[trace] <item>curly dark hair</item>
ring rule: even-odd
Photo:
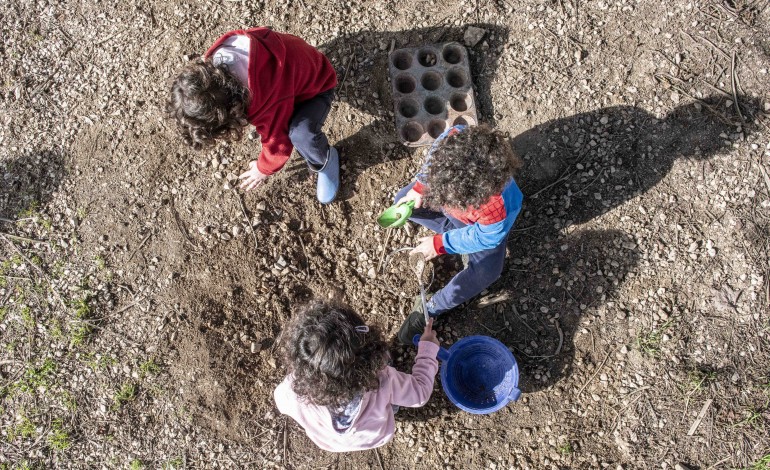
[[[472,207],[477,209],[502,190],[522,164],[521,160],[513,151],[505,135],[486,125],[471,127],[442,140],[433,152],[430,163],[427,169],[428,203],[434,207],[447,207],[461,209]]]
[[[336,407],[346,405],[358,394],[379,387],[378,373],[387,365],[388,350],[380,330],[372,325],[367,333],[356,331],[356,327],[365,325],[361,317],[346,307],[319,301],[314,301],[297,310],[281,335],[280,346],[282,359],[289,373],[293,375],[292,388],[299,397],[316,405]]]
[[[186,142],[197,150],[213,143],[216,139],[239,140],[243,134],[243,130],[248,124],[247,113],[250,102],[250,94],[248,88],[242,85],[239,81],[224,65],[216,66],[208,59],[199,58],[184,67],[172,84],[169,98],[166,104],[166,112],[175,119],[179,131]]]

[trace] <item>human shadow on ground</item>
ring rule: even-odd
[[[363,30],[336,38],[319,47],[331,60],[338,72],[339,81],[336,99],[373,117],[374,121],[366,124],[353,134],[337,142],[331,142],[341,150],[342,178],[340,199],[347,199],[353,196],[355,183],[362,172],[372,166],[389,161],[402,159],[412,154],[413,150],[401,144],[394,124],[391,85],[389,80],[388,63],[391,44],[394,49],[455,41],[464,45],[463,38],[469,27],[479,28],[487,32],[474,47],[467,47],[472,79],[476,98],[479,119],[494,124],[494,107],[491,95],[491,83],[495,77],[503,45],[507,42],[508,30],[497,25],[476,23],[455,27],[440,26],[398,31],[375,31]],[[348,118],[339,110],[330,116],[334,119],[343,120]]]
[[[523,391],[532,392],[551,386],[571,373],[574,355],[573,338],[584,311],[601,312],[612,299],[612,293],[628,274],[634,272],[639,257],[633,236],[614,230],[582,230],[575,225],[585,223],[652,189],[665,177],[679,158],[700,160],[706,165],[708,157],[731,150],[733,141],[740,140],[753,130],[752,120],[758,111],[758,101],[741,96],[743,123],[732,107],[719,97],[710,97],[699,102],[680,106],[660,120],[638,107],[624,106],[610,107],[547,122],[514,137],[511,144],[526,163],[517,180],[526,196],[523,210],[508,241],[508,259],[501,278],[483,296],[442,319],[460,337],[479,333],[498,338],[513,350],[520,364]],[[677,189],[668,187],[667,191],[676,198]]]
[[[28,153],[6,160],[0,160],[0,223],[10,223],[24,217],[28,217],[48,203],[52,195],[59,187],[66,176],[65,159],[62,152],[53,150],[41,150],[34,152]]]

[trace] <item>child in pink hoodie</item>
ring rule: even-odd
[[[399,406],[422,407],[431,395],[438,366],[436,358],[439,346],[431,321],[426,326],[419,343],[417,356],[411,375],[400,372],[388,365],[388,354],[386,344],[378,328],[366,326],[361,318],[350,309],[321,302],[313,302],[297,312],[281,336],[281,353],[289,374],[273,393],[279,412],[290,416],[304,428],[309,438],[325,451],[340,452],[370,449],[384,445],[392,439],[395,427],[394,414]]]

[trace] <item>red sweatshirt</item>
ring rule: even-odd
[[[290,120],[293,114],[296,104],[310,99],[321,93],[333,88],[337,85],[336,73],[328,59],[320,52],[298,37],[288,34],[277,33],[267,28],[254,28],[246,30],[237,30],[228,32],[217,40],[206,53],[206,57],[210,57],[214,52],[228,38],[234,35],[242,35],[251,37],[249,54],[248,75],[248,85],[251,95],[251,102],[248,112],[248,119],[255,127],[261,138],[262,151],[258,159],[258,169],[265,174],[272,174],[280,170],[288,159],[293,149],[288,133]]]

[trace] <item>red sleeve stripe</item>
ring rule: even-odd
[[[419,194],[423,194],[424,192],[424,186],[421,182],[417,181],[416,181],[412,189]]]
[[[444,246],[443,241],[443,236],[440,234],[438,234],[433,237],[433,241],[434,249],[438,255],[446,254],[447,252]]]

